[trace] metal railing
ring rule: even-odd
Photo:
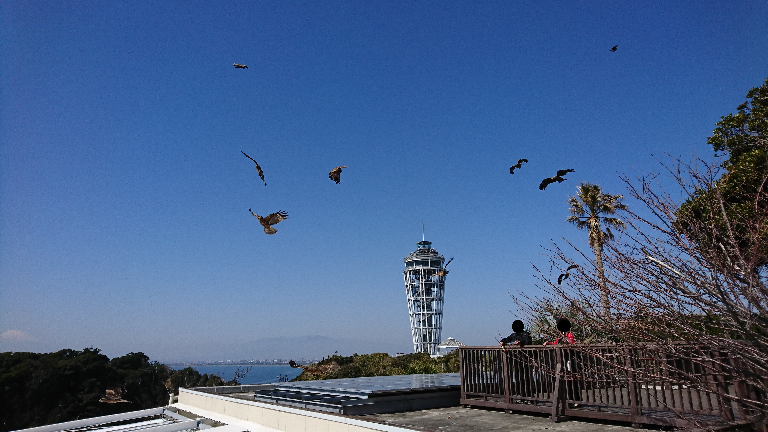
[[[578,344],[570,345],[514,347],[460,347],[461,404],[550,414],[553,422],[568,416],[631,422],[635,425],[649,424],[685,427],[693,421],[699,424],[718,424],[749,420],[754,413],[736,401],[743,399],[761,400],[766,398],[760,391],[728,376],[724,371],[723,364],[733,365],[734,358],[725,353],[707,351],[702,347],[680,344],[674,346],[674,350],[664,349],[651,345],[599,345]]]

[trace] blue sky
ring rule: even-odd
[[[565,223],[568,197],[582,180],[600,184],[609,194],[626,192],[617,174],[644,174],[661,169],[654,155],[713,157],[706,140],[721,116],[734,112],[750,88],[761,85],[768,76],[768,7],[765,2],[670,2],[666,5],[631,2],[136,2],[0,2],[0,351],[99,347],[110,357],[140,350],[161,361],[385,352],[412,351],[402,272],[404,257],[415,249],[424,219],[427,238],[445,258],[455,257],[446,285],[443,337],[451,336],[471,345],[495,344],[494,336],[509,333],[516,309],[507,291],[537,294],[532,264],[548,271],[544,247],[567,240],[586,246],[586,234]],[[268,237],[247,209],[263,215],[283,209],[291,215]],[[538,191],[538,182],[562,168],[575,168],[566,182]],[[242,150],[261,163],[268,186],[262,184]],[[336,165],[348,165],[338,186],[326,177]],[[531,161],[511,176],[508,168],[521,157]]]

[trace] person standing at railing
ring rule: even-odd
[[[525,397],[529,396],[532,392],[530,388],[532,384],[530,366],[527,361],[527,356],[520,352],[510,353],[513,359],[512,366],[514,373],[514,387],[513,391],[517,395]],[[526,345],[532,345],[532,339],[530,333],[524,330],[524,323],[520,320],[515,320],[512,325],[512,329],[514,333],[503,339],[499,342],[499,346],[514,346],[522,348]]]
[[[508,345],[512,345],[521,347],[532,344],[532,340],[531,336],[529,332],[524,330],[524,323],[520,320],[515,320],[512,325],[513,333],[507,337],[502,339],[499,343],[500,346]]]
[[[560,318],[557,323],[557,328],[562,334],[553,342],[544,342],[543,344],[544,346],[551,345],[557,345],[562,343],[567,344],[575,344],[576,342],[574,335],[570,332],[571,326],[570,321],[566,318]]]
[[[571,400],[577,401],[581,401],[581,380],[577,370],[576,353],[569,349],[564,349],[562,359],[565,364],[565,380],[563,384],[566,386],[566,397]],[[576,344],[576,339],[571,331],[571,322],[565,317],[558,319],[557,328],[562,334],[553,342],[544,342],[544,346],[550,345],[569,344]],[[573,403],[574,408],[578,407],[578,403]]]

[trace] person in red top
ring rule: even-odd
[[[565,374],[566,380],[565,382],[567,399],[577,401],[581,401],[581,380],[577,371],[576,358],[569,348],[563,351],[566,373]],[[557,328],[562,334],[553,342],[544,342],[544,346],[548,345],[569,344],[576,344],[576,339],[571,331],[571,322],[566,318],[560,318],[557,323]],[[572,406],[574,408],[580,407],[578,403],[574,402]]]
[[[576,344],[575,336],[570,332],[571,326],[570,321],[566,318],[560,318],[557,323],[557,329],[562,333],[554,342],[544,342],[543,346],[550,345],[556,345],[562,343]]]

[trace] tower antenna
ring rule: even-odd
[[[422,218],[422,241],[425,241],[424,228],[424,221]]]

